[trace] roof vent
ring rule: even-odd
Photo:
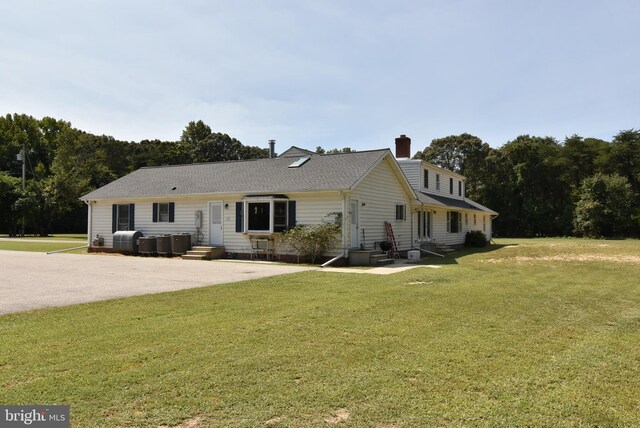
[[[305,156],[307,157],[302,157],[297,160],[288,166],[288,168],[297,168],[301,166],[305,163],[310,159],[310,156]]]

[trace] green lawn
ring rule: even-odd
[[[29,235],[22,237],[10,237],[15,239],[40,240],[70,240],[87,241],[87,234],[52,234],[46,237],[34,236]],[[6,234],[0,234],[0,238],[9,238],[10,236]]]
[[[79,241],[75,243],[48,242],[45,240],[36,242],[22,241],[0,241],[0,250],[22,251],[39,252],[47,252],[78,247],[86,244],[86,242]],[[86,253],[88,249],[83,249],[73,250],[69,252],[76,253],[80,252],[82,253]]]
[[[325,426],[406,427],[439,426],[638,426],[640,416],[640,241],[542,240],[499,240],[493,251],[461,252],[445,260],[429,259],[444,266],[440,269],[423,267],[390,276],[309,272],[249,282],[16,314],[0,317],[0,404],[71,404],[72,427],[156,427],[199,418],[202,427],[234,426],[321,427]]]

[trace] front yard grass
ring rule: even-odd
[[[635,426],[640,422],[640,245],[639,241],[554,240],[499,240],[495,251],[461,251],[441,269],[420,268],[388,276],[308,272],[255,281],[0,316],[0,404],[71,404],[72,426],[156,427],[199,418],[202,427],[237,426],[321,427],[326,426],[409,427],[438,426]]]
[[[0,241],[0,250],[20,251],[39,252],[47,252],[73,248],[82,246],[85,243],[79,240],[77,244],[72,243],[48,242],[44,239],[43,241],[33,242],[23,241],[25,242],[17,241]],[[71,253],[86,253],[88,249],[84,248],[85,249],[72,250]]]

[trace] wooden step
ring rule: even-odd
[[[200,254],[186,254],[181,256],[181,258],[184,260],[208,260],[209,258],[208,256]]]
[[[375,260],[375,265],[377,266],[381,266],[393,264],[395,263],[395,259],[391,258],[381,258]]]
[[[187,251],[187,254],[182,256],[183,259],[190,260],[205,260],[218,259],[224,257],[224,247],[220,246],[194,246],[191,250]]]

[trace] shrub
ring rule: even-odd
[[[486,236],[483,232],[478,230],[468,231],[465,237],[465,247],[484,247],[487,245],[488,241]]]
[[[342,218],[340,213],[333,213],[328,216],[333,216],[332,221],[323,221],[323,223],[314,225],[303,225],[292,228],[285,232],[282,236],[282,243],[286,245],[293,250],[300,260],[306,261],[314,264],[316,259],[332,248],[338,241],[341,234],[341,226]]]

